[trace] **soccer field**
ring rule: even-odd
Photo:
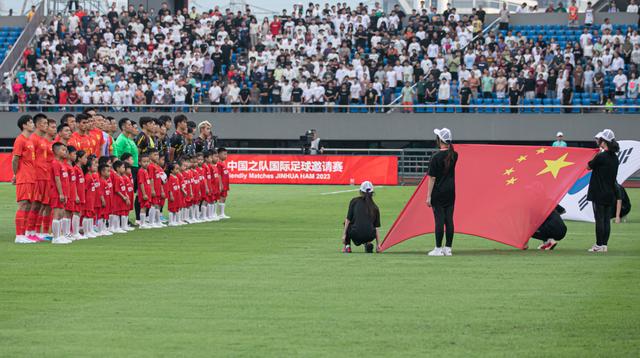
[[[13,245],[14,187],[4,184],[0,186],[0,225],[4,230],[0,244],[0,357],[75,357],[318,356],[459,356],[470,357],[485,356],[638,357],[640,346],[640,189],[628,190],[634,207],[629,222],[614,226],[608,254],[590,254],[586,251],[594,242],[594,224],[570,223],[568,237],[552,252],[522,251],[483,239],[457,236],[453,257],[427,257],[425,252],[433,247],[432,235],[414,239],[380,254],[365,254],[360,246],[350,255],[341,254],[339,238],[348,202],[356,191],[328,194],[355,188],[339,186],[232,186],[227,213],[233,218],[224,222],[142,231],[56,246],[51,244]],[[386,187],[377,189],[376,200],[382,211],[383,233],[388,229],[416,187]]]

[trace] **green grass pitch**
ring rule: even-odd
[[[640,356],[640,190],[629,190],[634,208],[628,223],[614,225],[609,253],[593,255],[585,252],[594,242],[593,224],[569,223],[569,235],[553,252],[521,251],[483,239],[457,236],[453,257],[427,257],[424,253],[434,245],[432,236],[421,237],[392,248],[388,253],[367,255],[359,246],[352,255],[339,254],[341,226],[352,191],[327,196],[322,193],[354,189],[350,187],[322,186],[233,186],[228,207],[229,221],[144,231],[78,242],[67,246],[13,244],[14,188],[0,184],[0,330],[0,357],[203,357],[220,356],[403,357],[407,356],[462,357],[636,357]],[[384,187],[376,195],[386,232],[415,187]]]

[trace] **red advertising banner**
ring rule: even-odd
[[[13,176],[12,164],[11,163],[12,157],[12,153],[0,153],[0,182],[10,182]]]
[[[268,155],[246,154],[230,154],[227,161],[227,167],[230,173],[230,183],[273,184],[358,184],[368,179],[375,185],[394,185],[398,184],[397,167],[397,156],[340,156],[318,155]]]

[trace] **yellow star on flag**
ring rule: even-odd
[[[551,173],[554,178],[557,178],[559,171],[563,168],[575,164],[572,162],[565,161],[568,154],[567,152],[559,158],[555,160],[544,160],[547,166],[536,175],[538,176],[547,173]]]
[[[536,154],[542,154],[544,153],[549,149],[545,148],[541,148],[537,150],[536,149]]]
[[[522,155],[517,159],[515,160],[519,163],[520,163],[526,160],[527,160],[527,156],[526,155]]]
[[[516,170],[513,167],[512,168],[506,169],[504,173],[502,174],[505,175],[510,175]]]
[[[516,183],[517,179],[516,177],[511,177],[510,179],[506,180],[506,185],[514,185]]]

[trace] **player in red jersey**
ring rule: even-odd
[[[215,167],[213,164],[213,152],[206,151],[203,153],[204,165],[203,163],[204,175],[204,180],[206,184],[207,194],[205,198],[205,216],[207,221],[218,221],[219,219],[214,215],[215,207],[214,209],[215,197],[216,193],[218,190],[214,185],[214,175]]]
[[[126,231],[132,231],[135,229],[130,226],[128,218],[129,212],[134,211],[135,190],[132,172],[132,167],[129,163],[125,161],[124,163],[125,169],[125,181],[127,190],[127,194],[130,200],[130,203],[127,212],[127,219],[125,224],[123,228]]]
[[[51,177],[50,198],[50,205],[53,210],[54,217],[52,223],[53,235],[52,244],[68,244],[72,242],[68,237],[70,222],[68,224],[65,217],[65,205],[69,197],[69,173],[65,162],[67,158],[67,147],[60,143],[54,143],[52,148],[55,158],[51,164],[50,173]]]
[[[40,233],[35,235],[46,238],[50,231],[53,218],[53,211],[49,202],[50,201],[48,192],[47,192],[42,203],[42,206],[36,222],[36,228]],[[57,132],[57,124],[54,119],[48,118],[47,121],[47,129],[44,138],[46,145],[47,154],[46,157],[46,167],[50,168],[54,158],[54,154],[52,148],[54,142],[53,140]],[[47,184],[48,189],[51,185],[50,178]],[[50,176],[48,172],[46,176]]]
[[[30,135],[29,139],[33,146],[35,155],[33,160],[34,166],[34,186],[32,198],[32,202],[25,226],[25,231],[27,238],[36,241],[42,241],[46,235],[36,235],[37,224],[42,223],[41,212],[44,207],[48,205],[49,201],[50,178],[49,167],[50,162],[48,159],[49,153],[48,142],[46,138],[48,127],[48,123],[46,115],[39,113],[34,116],[33,120],[35,128],[34,133]]]
[[[88,123],[88,134],[92,141],[93,147],[94,145],[93,152],[99,159],[102,155],[102,148],[105,143],[104,133],[101,129],[103,125],[104,119],[101,115],[95,114],[90,119]]]
[[[95,145],[95,141],[89,136],[88,132],[89,120],[89,116],[85,114],[79,114],[77,118],[77,131],[72,134],[69,140],[69,144],[74,146],[77,150],[81,150],[85,151],[89,155],[94,154]]]
[[[194,204],[196,195],[194,186],[195,182],[194,173],[193,169],[194,165],[191,158],[185,158],[186,168],[185,175],[184,177],[187,184],[187,196],[185,201],[186,211],[186,216],[185,221],[190,224],[195,223],[195,206]]]
[[[227,150],[224,148],[219,148],[218,151],[219,162],[217,164],[218,172],[220,176],[220,195],[219,202],[220,212],[219,219],[230,219],[230,217],[225,214],[225,210],[226,200],[230,189],[229,182],[229,173],[227,168],[224,162],[227,158]]]
[[[81,220],[81,214],[85,207],[86,199],[86,187],[85,176],[82,168],[87,164],[88,156],[83,150],[76,151],[76,158],[73,169],[76,177],[76,187],[78,200],[77,200],[73,211],[71,223],[72,224],[73,236],[79,239],[85,239],[89,237],[80,234]],[[84,224],[82,227],[84,233]]]
[[[59,125],[58,125],[56,130],[57,134],[54,139],[54,142],[59,142],[67,146],[71,145],[73,145],[69,143],[70,137],[71,139],[72,133],[70,128],[67,124],[63,123]]]
[[[152,201],[151,192],[153,184],[148,171],[150,160],[148,154],[144,153],[139,156],[139,168],[137,176],[138,184],[138,200],[141,208],[140,215],[140,222],[139,229],[148,229],[153,228],[148,224],[147,215],[152,206]]]
[[[169,164],[167,171],[169,175],[167,182],[168,205],[169,215],[169,221],[168,226],[178,226],[179,222],[178,213],[181,208],[181,185],[178,176],[180,168],[178,164]]]
[[[219,221],[220,217],[217,214],[217,209],[218,201],[220,197],[220,176],[217,167],[217,163],[219,162],[219,158],[216,150],[211,152],[211,174],[212,200],[213,204],[212,206],[214,221]]]
[[[99,189],[99,181],[97,180],[98,160],[94,155],[90,155],[87,160],[87,162],[83,169],[85,181],[85,203],[83,211],[82,210],[84,235],[89,238],[94,238],[98,236],[95,231],[94,225],[97,219],[96,210],[96,202],[99,201],[98,193]]]
[[[124,229],[128,222],[128,218],[130,202],[129,196],[127,190],[127,185],[125,176],[125,166],[123,162],[117,159],[113,164],[113,169],[116,174],[112,179],[113,180],[114,196],[112,212],[116,217],[113,222],[114,227],[112,232],[117,233],[128,233]]]
[[[40,241],[29,239],[25,234],[27,221],[33,200],[33,195],[35,188],[35,174],[34,170],[35,150],[33,143],[29,138],[35,130],[33,120],[30,115],[24,115],[19,118],[17,124],[21,134],[15,139],[12,152],[12,167],[13,173],[12,184],[16,186],[16,199],[18,206],[15,217],[15,226],[16,234],[15,243],[34,243]]]

